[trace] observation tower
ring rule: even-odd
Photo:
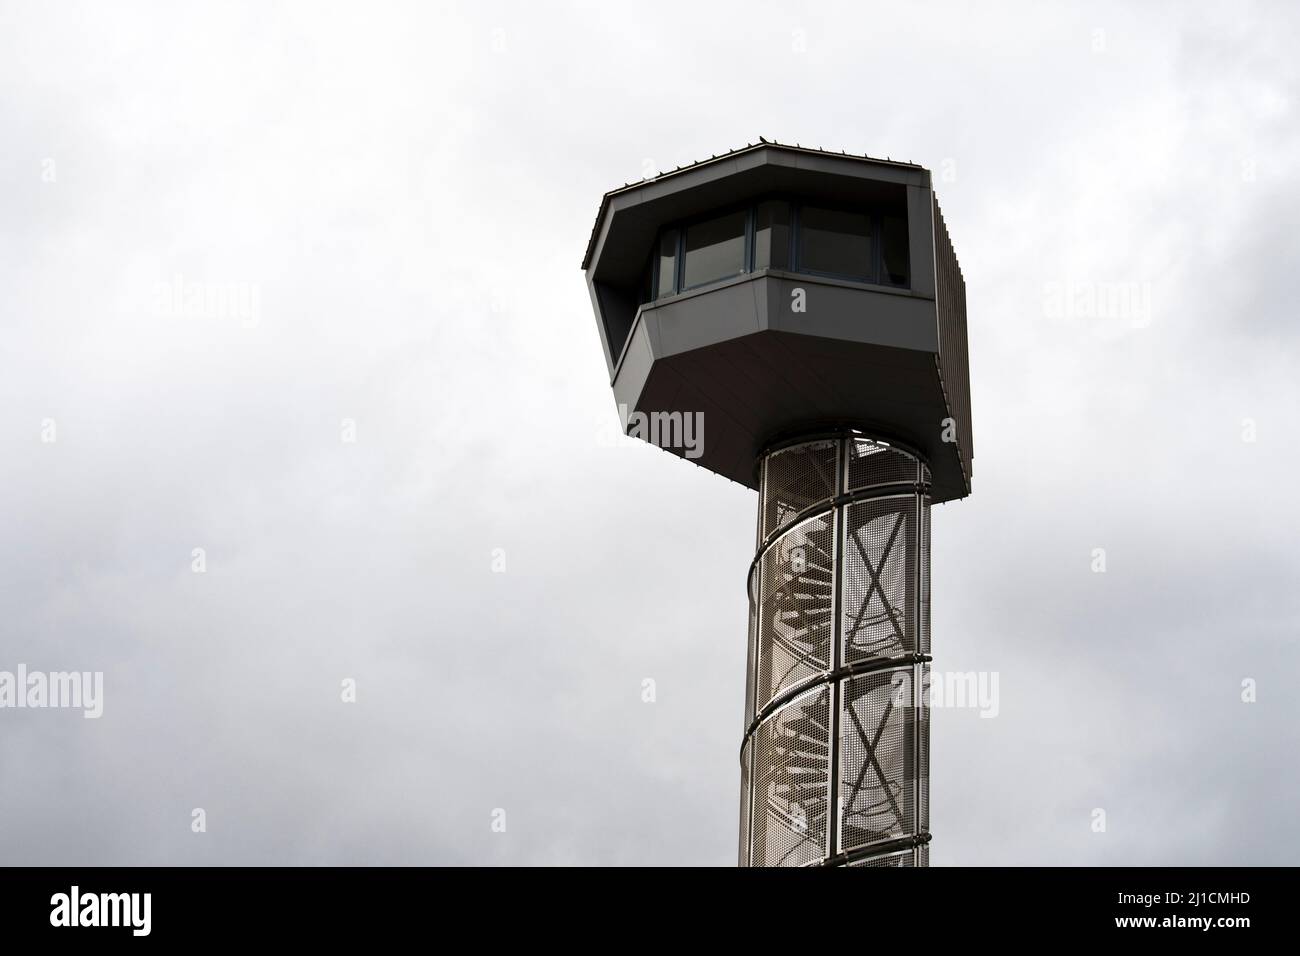
[[[756,552],[749,569],[747,685],[741,744],[740,864],[745,865],[926,866],[929,844],[930,505],[970,494],[973,455],[964,282],[927,171],[918,165],[762,141],[604,194],[583,263],[616,404],[628,431],[758,492]]]

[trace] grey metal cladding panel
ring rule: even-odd
[[[636,407],[645,389],[654,363],[652,351],[644,322],[638,322],[634,325],[623,359],[612,384],[617,405],[624,404],[630,409]]]
[[[613,349],[608,339],[604,316],[600,301],[592,276],[589,271],[586,275],[587,286],[596,318],[596,322],[604,356],[606,357],[609,374],[612,376],[614,372],[614,364],[617,358],[613,353]]]
[[[907,192],[910,274],[911,287],[914,292],[931,297],[935,297],[935,281],[934,202],[933,191],[927,186],[909,186]]]
[[[767,161],[775,165],[787,166],[803,170],[899,184],[922,184],[928,179],[928,173],[923,167],[894,165],[888,161],[882,162],[867,160],[860,157],[837,156],[833,154],[796,151],[768,150]]]
[[[749,340],[755,352],[759,354],[763,363],[772,370],[770,380],[778,383],[787,393],[801,396],[816,418],[829,420],[839,417],[843,402],[833,383],[829,382],[817,365],[806,360],[806,356],[796,344],[801,347],[810,342],[821,341],[805,336],[794,336],[770,330]]]
[[[798,425],[811,419],[830,418],[836,405],[825,382],[800,382],[801,387],[791,384],[799,378],[790,376],[793,367],[786,352],[776,345],[774,333],[761,333],[741,339],[728,341],[708,348],[679,354],[656,364],[669,366],[714,401],[728,417],[723,424],[733,423],[745,432],[746,458],[739,466],[748,476],[761,445],[775,431]],[[716,428],[710,432],[716,438]]]
[[[756,441],[751,432],[733,424],[719,434],[716,428],[711,427],[711,422],[716,423],[717,417],[710,418],[706,403],[703,433],[703,449],[712,459],[712,465],[703,465],[702,461],[696,462],[732,480],[750,487],[755,487],[753,480]]]
[[[957,426],[958,451],[968,487],[973,473],[973,441],[970,396],[965,285],[937,200],[934,204],[937,300],[939,319],[940,348],[938,365],[947,402]]]
[[[656,357],[662,358],[751,334],[759,330],[760,324],[753,291],[749,288],[753,279],[667,303],[643,312],[643,319],[656,328],[652,333]]]
[[[771,305],[771,292],[773,288],[773,284],[766,281],[754,281],[747,284],[752,296],[756,319],[762,329],[768,328]]]
[[[616,287],[597,282],[594,283],[596,296],[599,300],[602,320],[606,334],[606,339],[611,349],[610,356],[613,361],[617,362],[637,317],[638,305],[635,293],[626,287]]]
[[[927,353],[784,332],[766,331],[737,342],[751,350],[755,357],[751,363],[733,355],[759,385],[751,397],[751,405],[760,422],[755,429],[760,438],[767,439],[818,423],[855,423],[881,425],[895,417],[894,428],[877,429],[882,435],[919,445],[946,413],[931,353]]]
[[[668,447],[664,450],[693,462],[713,472],[752,487],[755,440],[744,422],[715,400],[713,391],[707,395],[690,379],[683,376],[674,368],[663,367],[663,363],[658,363],[653,376],[655,383],[647,392],[638,410],[650,415],[659,412],[701,413],[703,420],[702,429],[695,434],[701,439],[702,454],[696,458],[687,458],[685,447]]]
[[[766,419],[766,438],[813,427],[820,423],[854,424],[884,438],[895,440],[917,448],[931,461],[937,484],[950,489],[954,474],[960,482],[960,468],[953,445],[941,442],[941,420],[948,414],[933,366],[933,356],[913,352],[925,359],[927,367],[911,371],[890,367],[890,357],[902,354],[902,350],[835,342],[830,347],[844,350],[844,356],[830,361],[820,355],[811,357],[805,346],[826,347],[824,340],[781,333],[765,333],[755,338],[772,354],[784,354],[787,368],[815,368],[820,376],[815,389],[785,392],[775,411]],[[824,405],[813,405],[813,396],[820,402],[834,400],[833,414],[825,414]],[[943,497],[953,497],[951,490],[944,491]]]
[[[815,153],[767,145],[734,156],[704,163],[689,169],[664,175],[612,196],[609,208],[611,212],[711,186],[736,174],[772,167],[820,173],[849,178],[896,184],[927,185],[929,177],[927,170],[917,166],[908,166],[828,153]]]
[[[939,351],[933,300],[822,283],[812,277],[801,277],[797,279],[769,277],[766,281],[774,284],[768,295],[769,308],[768,323],[775,330],[933,353]],[[804,289],[805,312],[794,312],[792,294],[796,288]]]
[[[680,354],[658,362],[681,376],[684,381],[692,384],[692,393],[700,396],[693,408],[700,408],[705,395],[733,422],[750,435],[760,428],[765,415],[765,405],[775,404],[776,398],[765,393],[775,392],[770,383],[755,382],[744,368],[729,360],[728,353],[731,349],[726,344],[713,348]]]
[[[782,344],[791,366],[816,370],[824,394],[833,395],[837,404],[835,420],[856,424],[869,432],[913,446],[929,460],[933,474],[935,502],[963,496],[967,493],[958,450],[952,443],[942,441],[942,420],[950,413],[934,364],[936,360],[933,354],[787,333],[768,333]],[[807,408],[809,424],[817,417]],[[791,400],[791,407],[797,411],[802,407]]]
[[[854,416],[850,410],[862,404],[854,399],[864,384],[875,385],[884,379],[864,377],[863,369],[871,366],[870,356],[879,351],[873,347],[850,342],[828,341],[804,335],[796,335],[769,330],[742,341],[753,352],[754,360],[745,366],[756,373],[760,388],[756,390],[753,406],[761,421],[754,430],[762,439],[770,439],[782,433],[815,422],[843,421]],[[830,348],[851,356],[846,374],[833,373],[822,360],[814,355],[809,346]],[[924,372],[933,379],[933,369]],[[915,353],[926,358],[926,353]]]
[[[746,170],[762,165],[763,161],[758,154],[751,154],[744,157],[730,158],[707,163],[685,172],[648,180],[635,188],[611,197],[610,212],[629,209],[640,204],[653,202],[678,193],[700,188],[728,178]]]
[[[655,216],[633,209],[608,213],[588,273],[596,279],[609,282],[634,282],[651,251],[660,222]],[[618,237],[611,243],[611,238],[614,234]]]
[[[798,395],[805,406],[810,407],[821,417],[834,416],[838,400],[824,378],[809,371],[792,356],[782,343],[782,335],[769,331],[765,331],[728,344],[727,351],[728,360],[753,384],[755,392],[762,391],[768,395],[772,413],[760,415],[762,421],[769,422],[790,404],[790,395]]]
[[[913,368],[891,364],[890,357],[906,351],[877,346],[775,332],[768,334],[775,340],[772,350],[780,349],[788,365],[808,370],[815,378],[815,383],[800,390],[799,399],[808,415],[818,406],[823,414],[815,416],[824,419],[857,420],[868,410],[879,411],[875,418],[885,417],[886,410],[897,405],[921,405],[937,419],[942,418],[942,399],[932,365],[934,359],[926,353],[911,353],[928,359],[927,367]]]
[[[771,376],[754,367],[754,362],[746,360],[746,351],[740,342],[732,340],[704,349],[677,354],[662,361],[718,398],[719,402],[741,421],[758,422],[763,418],[761,407],[763,393],[780,391],[774,386]]]
[[[892,373],[903,376],[923,376],[928,379],[934,378],[934,352],[894,347],[878,343],[824,337],[805,332],[778,331],[782,341],[797,351],[802,359],[812,363],[818,380],[823,380],[822,363],[846,359],[872,366],[872,374]]]
[[[899,190],[908,186],[928,186],[931,176],[921,167],[770,145],[751,149],[625,188],[609,195],[600,212],[599,225],[587,263],[594,276],[605,281],[630,281],[641,268],[658,225],[735,202],[751,199],[768,191],[808,192],[812,196],[837,197],[850,201],[867,201],[884,190]]]

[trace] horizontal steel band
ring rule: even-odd
[[[880,658],[842,666],[832,671],[821,673],[800,682],[776,695],[762,707],[746,729],[742,739],[741,751],[743,760],[743,751],[750,738],[762,723],[797,697],[821,685],[832,685],[848,677],[912,666],[933,661],[930,654],[912,653],[893,658]]]
[[[748,569],[746,585],[749,596],[753,598],[752,584],[754,572],[763,558],[773,545],[792,529],[812,518],[832,513],[835,509],[862,501],[895,498],[928,496],[931,486],[929,482],[895,482],[869,486],[823,499],[800,512],[769,534],[761,543]]]
[[[840,853],[821,861],[822,866],[841,866],[867,859],[889,855],[929,844],[933,838],[929,831],[910,836],[871,844]]]

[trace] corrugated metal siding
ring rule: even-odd
[[[938,367],[949,409],[956,422],[959,458],[969,487],[972,476],[973,440],[971,417],[965,283],[936,197],[934,201],[934,240],[936,263],[936,293],[939,335]]]

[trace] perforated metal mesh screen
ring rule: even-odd
[[[895,448],[866,439],[854,438],[846,441],[848,465],[846,490],[852,491],[879,485],[913,483],[922,475],[925,481],[929,482],[929,469],[915,458]]]
[[[784,532],[762,556],[759,566],[758,660],[755,705],[761,709],[778,694],[828,669],[832,657],[833,621],[834,517],[832,513],[800,522]]]
[[[929,470],[906,451],[850,434],[830,440],[817,440],[774,451],[761,463],[762,491],[759,514],[759,549],[750,576],[750,646],[745,715],[748,727],[742,753],[741,862],[764,867],[824,863],[883,866],[926,866],[928,831],[928,713],[925,707],[929,644]]]
[[[820,501],[832,497],[838,485],[838,441],[817,441],[791,447],[768,455],[766,461],[766,488],[761,506],[763,536],[767,535],[792,520],[801,512]]]
[[[799,696],[762,723],[753,735],[753,827],[751,863],[756,866],[795,866],[815,862],[826,856],[831,707],[829,687],[822,686]]]
[[[840,849],[846,851],[926,832],[928,781],[923,781],[926,765],[922,737],[929,724],[925,723],[924,665],[875,671],[846,680],[843,684],[840,765]]]
[[[917,651],[918,575],[918,506],[915,494],[860,502],[845,508],[846,536],[841,568],[843,659],[847,664],[898,657]]]

